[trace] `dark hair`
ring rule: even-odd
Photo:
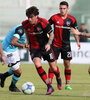
[[[33,14],[33,15],[37,16],[35,15],[39,15],[39,9],[37,7],[33,6],[27,9],[26,10],[26,16],[28,17]]]
[[[81,25],[85,25],[85,23],[81,23]]]
[[[59,5],[66,5],[68,7],[69,6],[68,3],[69,2],[63,1],[59,3],[61,4]]]

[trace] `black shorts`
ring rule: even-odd
[[[52,45],[53,52],[54,50],[55,58],[58,59],[60,52],[61,54],[61,59],[67,60],[71,60],[72,59],[72,55],[71,48],[70,46],[64,48],[60,48],[53,46]]]
[[[51,48],[47,53],[45,50],[35,49],[31,49],[30,52],[31,58],[33,61],[33,58],[38,57],[41,59],[42,57],[45,61],[46,60],[49,62],[54,62],[55,61],[55,57],[53,53],[53,50]]]

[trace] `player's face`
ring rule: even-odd
[[[67,13],[69,9],[68,8],[66,5],[60,5],[60,9],[59,7],[60,11],[60,13],[62,16],[66,16]]]
[[[34,15],[32,15],[28,17],[28,19],[31,25],[32,24],[33,25],[37,23],[38,18],[37,17],[39,16],[35,15],[37,16]]]

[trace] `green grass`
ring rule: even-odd
[[[21,87],[24,82],[31,81],[35,86],[35,90],[34,94],[30,95],[26,95],[21,92],[22,93],[18,93],[10,92],[8,89],[8,88],[11,82],[11,77],[7,78],[7,80],[5,82],[5,86],[4,88],[0,88],[0,100],[26,100],[24,99],[29,100],[90,100],[90,76],[88,74],[88,69],[89,65],[83,65],[75,64],[71,65],[72,71],[72,73],[71,84],[70,84],[73,89],[71,90],[66,90],[64,89],[65,87],[64,69],[64,68],[62,64],[60,64],[58,65],[60,69],[60,73],[62,78],[63,84],[63,89],[61,91],[57,89],[57,86],[56,81],[54,76],[53,82],[53,86],[55,90],[55,92],[51,95],[45,95],[47,89],[45,84],[42,81],[38,75],[35,68],[33,64],[21,64],[22,72],[21,78],[17,84],[17,86],[20,90],[21,88]],[[0,72],[4,72],[9,69],[5,66],[0,66]],[[47,64],[43,64],[43,68],[47,71],[46,72],[48,71],[48,66]]]

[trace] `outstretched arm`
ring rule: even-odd
[[[81,47],[79,40],[79,39],[78,35],[76,35],[74,34],[75,39],[77,43],[78,49],[82,48]]]
[[[88,38],[90,38],[90,33],[86,34],[83,32],[79,32],[78,29],[71,28],[71,32],[75,35],[79,35],[84,36]]]

